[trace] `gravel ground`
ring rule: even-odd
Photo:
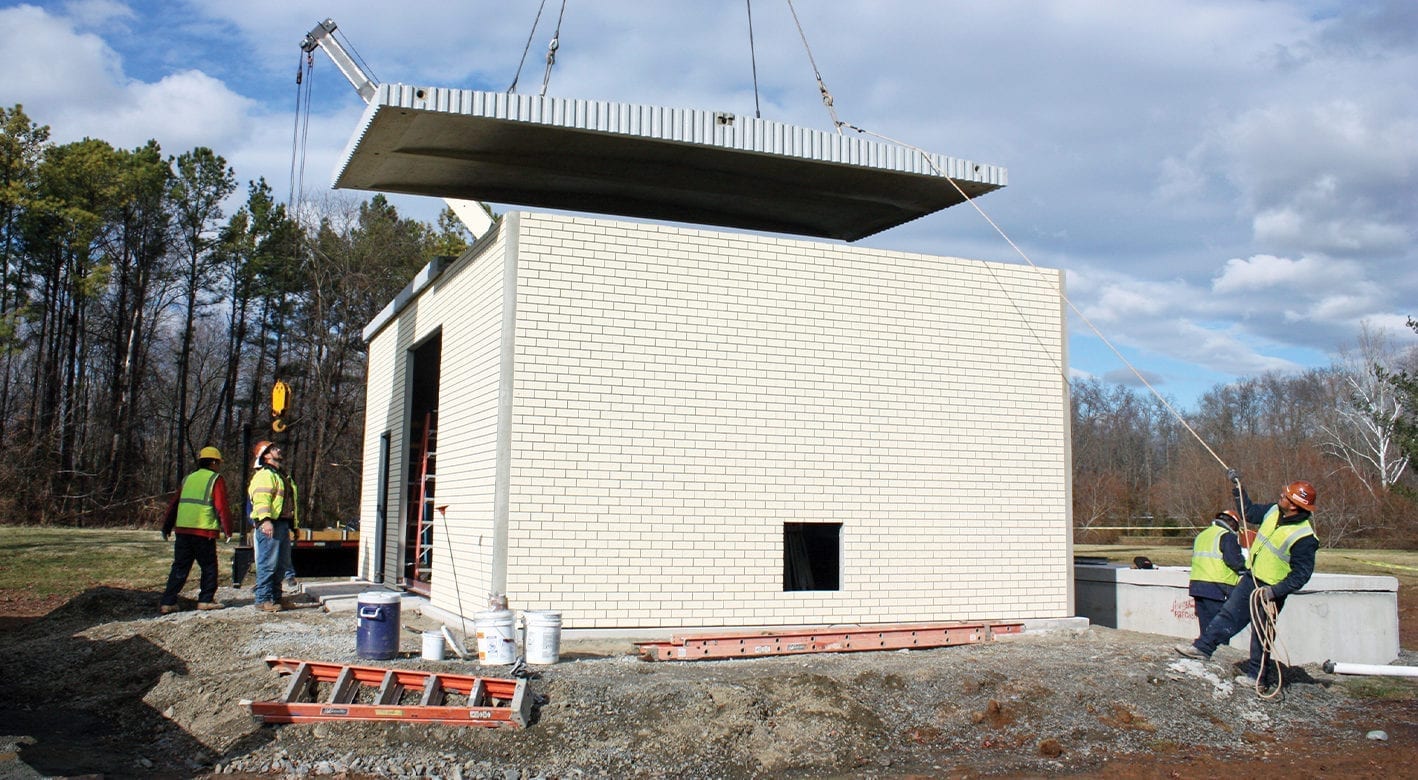
[[[1159,777],[1217,772],[1220,767],[1303,770],[1313,776],[1402,776],[1418,761],[1418,709],[1413,686],[1380,678],[1336,678],[1316,668],[1294,668],[1281,698],[1265,701],[1231,683],[1237,652],[1225,647],[1210,664],[1177,657],[1170,638],[1095,627],[931,650],[806,655],[721,661],[651,663],[636,659],[629,641],[563,641],[561,663],[540,668],[529,684],[539,703],[528,729],[490,729],[387,723],[256,724],[239,701],[277,698],[286,682],[262,661],[268,655],[504,677],[507,667],[419,660],[421,636],[401,631],[403,657],[389,662],[362,661],[355,656],[355,617],[349,612],[329,614],[317,605],[270,616],[253,609],[249,592],[222,589],[227,610],[156,616],[156,594],[99,588],[0,636],[7,662],[0,673],[0,777],[95,775],[157,777],[221,776],[450,778],[697,777],[954,777],[1088,774],[1115,777]],[[405,626],[435,628],[430,618],[405,613]],[[1382,729],[1388,740],[1367,738]]]

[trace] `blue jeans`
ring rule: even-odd
[[[1232,637],[1251,624],[1250,603],[1251,593],[1257,588],[1252,575],[1248,573],[1243,575],[1228,597],[1220,612],[1206,627],[1199,638],[1193,643],[1196,648],[1209,656],[1222,644],[1229,642]],[[1242,667],[1245,674],[1254,677],[1260,672],[1262,649],[1257,631],[1253,627],[1250,645],[1250,658]],[[1284,598],[1276,599],[1277,616],[1283,606]]]
[[[293,566],[292,555],[293,543],[285,548],[281,557],[277,564],[283,573],[283,579],[294,579],[298,576]],[[259,532],[259,523],[256,529],[252,536],[253,558],[259,555],[258,548],[262,540],[265,540],[264,535]]]
[[[273,538],[266,538],[257,524],[253,538],[253,551],[256,567],[256,578],[254,593],[255,603],[279,602],[282,597],[282,583],[284,576],[282,561],[290,561],[291,537],[290,521],[273,520]]]

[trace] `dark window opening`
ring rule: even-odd
[[[785,523],[783,539],[784,561],[784,591],[840,591],[841,535],[842,524],[838,523]]]

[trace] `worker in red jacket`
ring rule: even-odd
[[[184,587],[194,560],[201,570],[197,609],[202,610],[221,610],[225,605],[215,600],[218,580],[216,540],[219,533],[224,541],[229,540],[232,528],[224,482],[219,472],[222,456],[218,448],[207,446],[199,452],[197,469],[187,476],[168,506],[162,529],[163,539],[167,540],[175,533],[174,556],[166,589],[160,603],[160,613],[165,615],[178,611],[178,595]]]

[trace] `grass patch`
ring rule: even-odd
[[[1418,683],[1415,678],[1407,677],[1363,676],[1345,680],[1343,687],[1348,694],[1356,698],[1379,701],[1407,701],[1418,698]]]
[[[97,585],[131,589],[163,589],[172,558],[172,542],[164,542],[156,530],[73,529],[46,527],[0,526],[0,591],[24,591],[35,597],[61,596],[69,598]]]

